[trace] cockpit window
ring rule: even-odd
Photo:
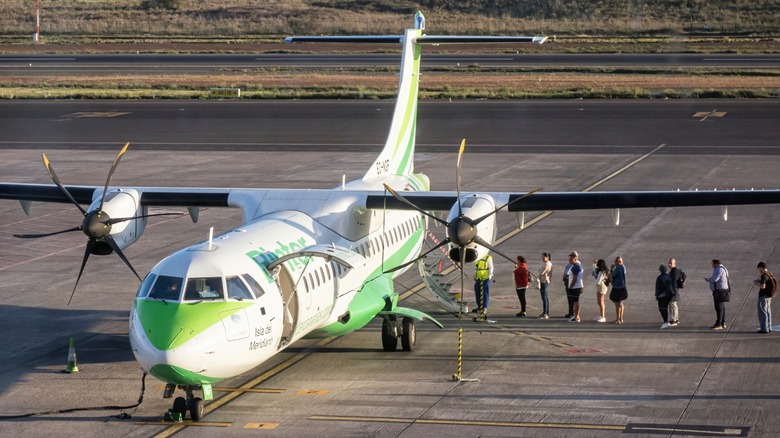
[[[185,295],[185,300],[204,300],[219,299],[224,298],[222,278],[220,277],[210,277],[206,278],[192,278],[188,279]]]
[[[157,277],[157,274],[149,273],[145,278],[140,287],[136,297],[142,298],[147,296],[152,285]]]
[[[235,276],[226,277],[226,281],[228,296],[229,299],[235,299],[242,300],[247,299],[252,300],[253,298],[247,287],[244,283],[239,277]]]
[[[260,298],[264,294],[263,290],[255,279],[251,275],[247,274],[243,274],[242,277],[247,283],[250,287],[256,298]]]
[[[149,298],[161,299],[175,301],[179,300],[182,288],[183,278],[160,275],[149,293]]]

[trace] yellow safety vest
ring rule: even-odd
[[[489,279],[490,274],[489,273],[488,260],[492,257],[488,254],[481,259],[475,262],[475,279],[484,281]]]

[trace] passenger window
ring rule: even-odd
[[[149,298],[178,301],[180,298],[183,280],[183,278],[159,275],[149,295]]]
[[[142,298],[147,296],[152,285],[157,277],[157,274],[149,273],[146,277],[142,283],[136,296],[137,297]]]
[[[251,275],[247,274],[243,274],[242,277],[247,283],[254,294],[256,298],[260,298],[264,293],[263,289],[261,288],[259,284]]]
[[[185,300],[190,300],[219,299],[224,297],[222,279],[221,277],[210,277],[206,278],[191,278],[188,280],[185,295]]]
[[[253,300],[252,296],[247,287],[244,283],[239,277],[236,276],[226,277],[227,293],[227,298],[232,299],[242,300],[246,299]]]

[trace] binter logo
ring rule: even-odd
[[[278,248],[271,250],[261,247],[256,250],[249,251],[246,255],[260,264],[264,266],[283,256],[302,249],[306,246],[306,240],[302,237],[296,241],[292,241],[285,244],[280,241],[276,242]],[[299,268],[303,268],[308,261],[308,257],[304,258],[295,258],[285,262],[292,272]]]

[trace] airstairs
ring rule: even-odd
[[[446,246],[429,254],[417,263],[423,281],[428,290],[432,292],[438,303],[447,310],[454,312],[468,313],[468,304],[463,299],[463,292],[461,288],[461,271],[459,265],[449,258]],[[430,230],[426,230],[426,238],[424,242],[428,249],[433,248],[441,243]]]

